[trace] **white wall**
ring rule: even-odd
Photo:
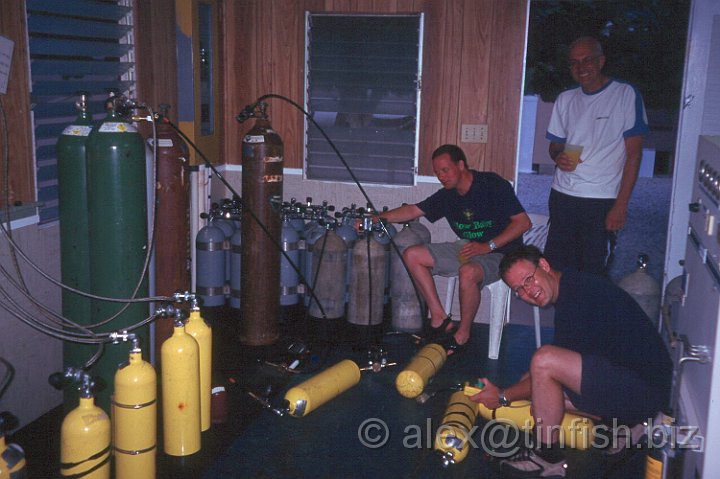
[[[5,309],[0,308],[0,322],[2,329],[0,336],[0,355],[15,367],[15,377],[0,400],[0,411],[9,411],[19,417],[22,427],[62,402],[62,395],[48,384],[48,375],[62,370],[62,342],[47,336],[22,323]],[[60,278],[59,226],[55,225],[41,227],[31,225],[12,230],[12,237],[26,255],[52,278]],[[28,266],[26,262],[19,257],[23,279],[35,299],[55,311],[61,312],[61,291],[51,284]],[[17,277],[8,241],[0,231],[0,263],[13,277]],[[23,308],[37,318],[41,318],[39,311],[32,305],[2,277],[3,289],[8,289],[13,300],[17,300]],[[5,366],[0,364],[0,378],[5,375]]]
[[[691,6],[685,69],[676,148],[676,153],[664,272],[664,285],[683,272],[679,262],[685,255],[685,251],[689,216],[688,205],[691,200],[692,183],[694,178],[698,140],[700,134],[720,135],[720,110],[717,106],[720,102],[720,92],[711,88],[720,73],[720,36],[717,18],[720,14],[720,2],[713,0],[694,0]]]

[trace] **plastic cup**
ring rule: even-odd
[[[470,261],[470,257],[465,256],[460,253],[458,253],[458,259],[460,264],[462,265],[467,263]],[[455,243],[460,245],[460,247],[461,247],[470,242],[468,241],[470,240],[461,239],[459,240]]]
[[[572,160],[573,170],[579,162],[583,149],[583,145],[565,144],[564,149],[564,153]]]

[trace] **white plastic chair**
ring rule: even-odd
[[[491,359],[498,359],[503,327],[505,323],[509,321],[510,309],[510,300],[511,290],[501,279],[488,285],[484,286],[481,294],[485,299],[489,294],[490,308],[490,327],[489,336],[488,357]],[[452,276],[448,278],[445,305],[445,311],[449,313],[452,309],[457,279],[457,276]]]
[[[510,308],[511,290],[501,279],[484,287],[481,293],[484,299],[489,296],[490,306],[488,358],[493,359],[498,359],[500,346],[504,324],[510,321]],[[542,252],[545,246],[549,224],[547,215],[528,213],[532,224],[531,228],[522,236],[525,244],[537,246]],[[450,276],[448,280],[444,307],[447,313],[451,313],[454,299],[457,276]],[[535,331],[536,346],[538,349],[541,345],[540,312],[538,306],[533,306],[533,315]]]
[[[528,213],[532,224],[531,228],[523,235],[523,240],[526,245],[532,245],[543,251],[547,240],[549,225],[549,217],[546,215],[532,213]],[[533,306],[533,314],[535,330],[536,346],[538,349],[541,345],[540,311],[538,306]]]

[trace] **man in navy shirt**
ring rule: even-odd
[[[618,424],[628,429],[654,417],[669,405],[672,371],[672,363],[664,342],[643,310],[629,294],[601,275],[571,270],[561,272],[552,268],[540,251],[532,246],[524,246],[506,255],[500,265],[502,278],[520,299],[532,305],[543,307],[554,304],[554,342],[538,349],[531,358],[530,371],[520,381],[504,389],[498,388],[486,378],[481,379],[486,386],[473,399],[492,409],[520,400],[532,399],[532,411],[536,426],[536,440],[534,449],[525,449],[502,463],[505,471],[527,477],[565,477],[564,444],[559,443],[559,426],[567,409],[584,412],[605,424]]]
[[[521,245],[523,233],[530,228],[531,223],[508,181],[491,172],[480,172],[469,169],[464,152],[457,145],[442,145],[434,151],[432,157],[433,169],[443,188],[419,203],[402,206],[380,214],[380,218],[390,222],[407,222],[423,216],[432,223],[444,217],[460,240],[450,243],[434,243],[409,247],[403,252],[403,257],[414,280],[427,304],[431,319],[430,326],[433,336],[447,336],[449,353],[465,345],[469,339],[472,322],[479,308],[482,285],[499,280],[498,267],[504,254]],[[439,298],[432,275],[459,276],[460,324],[451,320]]]

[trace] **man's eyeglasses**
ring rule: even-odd
[[[535,282],[535,275],[539,266],[537,264],[532,274],[526,277],[523,281],[522,285],[514,289],[513,292],[516,297],[520,297],[524,293],[528,293],[529,288],[532,287]]]
[[[569,68],[573,68],[577,66],[581,66],[584,67],[589,65],[601,56],[602,55],[593,55],[584,58],[580,60],[570,60],[568,63]]]

